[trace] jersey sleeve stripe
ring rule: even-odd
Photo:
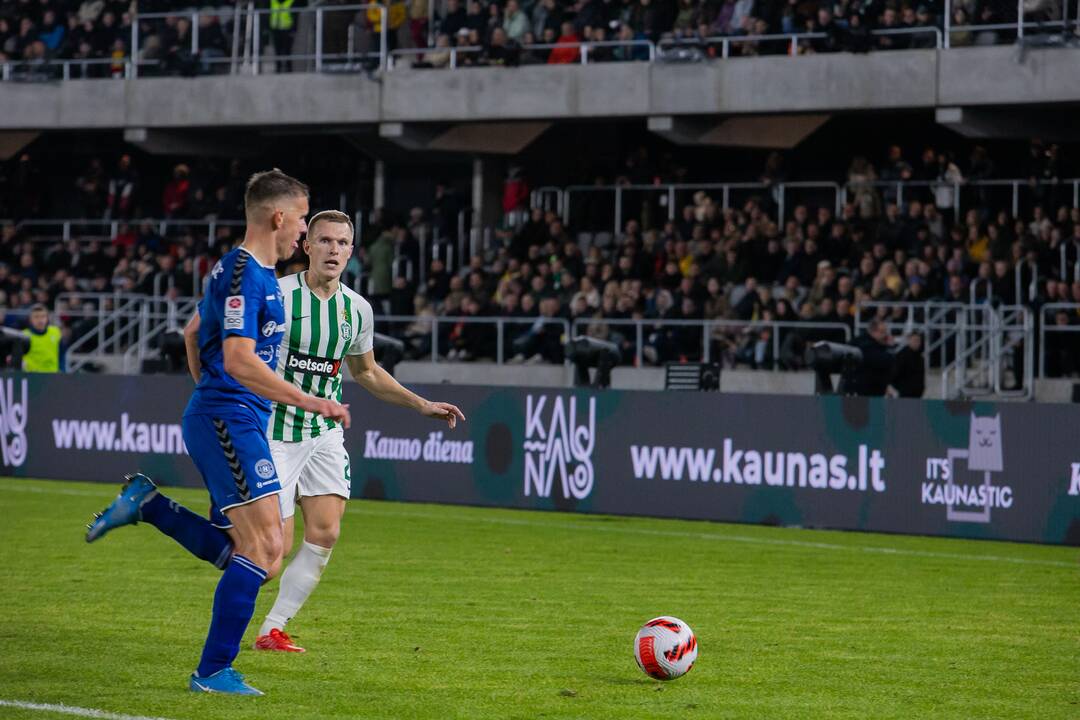
[[[243,285],[242,285],[244,270],[250,256],[247,252],[240,250],[237,254],[234,264],[229,289],[229,296],[241,295]]]

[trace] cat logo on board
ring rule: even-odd
[[[1007,509],[1012,507],[1014,498],[1011,486],[993,483],[996,476],[1003,472],[1003,440],[1000,414],[990,417],[979,417],[971,413],[968,448],[948,448],[944,458],[926,458],[926,481],[921,484],[921,503],[925,505],[943,505],[946,510],[946,519],[951,522],[990,523],[992,509]]]

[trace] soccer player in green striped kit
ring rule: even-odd
[[[277,362],[277,372],[308,394],[341,402],[342,361],[360,385],[378,399],[418,411],[422,415],[446,422],[451,429],[465,416],[454,404],[428,401],[405,388],[375,362],[373,350],[373,313],[369,302],[338,281],[353,251],[353,227],[348,215],[337,211],[323,211],[311,217],[303,246],[310,260],[308,269],[278,280],[284,297],[286,327]],[[268,430],[271,451],[280,482],[286,556],[291,548],[295,507],[298,501],[305,521],[302,545],[282,575],[277,598],[259,632],[256,649],[302,652],[283,629],[315,589],[339,535],[341,521],[350,492],[350,464],[340,423],[289,405],[274,403]]]

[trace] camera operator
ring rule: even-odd
[[[865,396],[884,396],[893,378],[895,359],[889,348],[892,338],[884,321],[875,318],[869,322],[866,330],[851,343],[862,352],[862,362],[846,370],[843,375],[842,384],[842,394]]]

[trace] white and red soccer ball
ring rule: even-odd
[[[634,642],[634,650],[635,658],[640,668],[651,677],[660,680],[671,680],[682,676],[692,668],[698,654],[698,647],[696,637],[690,627],[678,618],[667,616],[661,616],[648,621],[638,632]]]

